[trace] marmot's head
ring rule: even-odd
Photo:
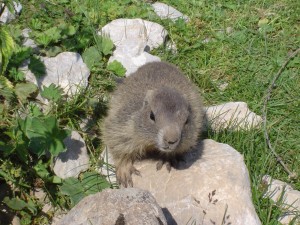
[[[187,137],[190,129],[191,118],[192,119],[190,106],[188,102],[185,97],[177,91],[173,89],[166,87],[153,90],[148,90],[145,97],[142,108],[140,112],[140,120],[138,125],[138,129],[149,137],[156,147],[158,149],[163,152],[169,153],[176,152],[177,149],[186,146],[186,142],[184,145],[184,137]]]

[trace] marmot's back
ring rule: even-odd
[[[189,100],[199,102],[194,104],[198,106],[200,101],[200,97],[196,86],[189,81],[175,66],[165,62],[153,62],[145,65],[141,67],[134,73],[125,79],[123,83],[119,85],[116,91],[112,94],[111,104],[115,107],[119,104],[119,110],[115,113],[125,114],[129,114],[141,108],[143,102],[147,91],[150,90],[157,89],[164,86],[174,89],[180,93],[186,96]]]

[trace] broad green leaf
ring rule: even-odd
[[[27,106],[31,116],[34,117],[38,117],[43,115],[43,114],[40,109],[35,103],[31,102],[27,105],[29,106]]]
[[[29,209],[33,214],[36,214],[37,212],[36,206],[35,205],[32,200],[31,201],[29,197],[28,203],[18,198],[13,198],[9,199],[9,197],[5,197],[3,201],[7,206],[14,210],[20,211],[21,210],[25,208]]]
[[[5,157],[6,157],[13,153],[15,149],[15,146],[12,144],[5,144],[2,142],[0,142],[0,152],[2,152]]]
[[[68,25],[70,26],[66,26],[68,27],[62,31],[66,34],[66,35],[71,36],[75,34],[76,32],[76,28],[72,25]]]
[[[29,205],[24,201],[18,198],[15,198],[9,199],[9,197],[5,197],[3,201],[7,206],[14,210],[18,210],[18,211],[23,209]]]
[[[16,153],[17,157],[24,163],[27,164],[28,162],[28,156],[29,154],[27,149],[28,145],[28,141],[21,130],[14,126],[10,128],[11,129],[3,133],[6,135],[10,138],[10,141],[6,141],[6,143],[4,144],[0,142],[0,151],[3,150],[3,154],[5,158],[6,157],[10,156],[10,154],[15,153]]]
[[[93,194],[98,192],[106,188],[109,188],[110,186],[110,185],[103,175],[102,177],[99,173],[95,172],[85,172],[83,175],[82,181],[81,182],[84,188],[86,195]]]
[[[15,96],[15,95],[12,83],[5,77],[0,75],[0,96],[2,96],[7,100],[12,100]]]
[[[52,41],[51,37],[46,34],[43,33],[39,35],[36,37],[36,42],[40,45],[47,47],[50,43]]]
[[[122,77],[123,77],[126,71],[126,70],[121,63],[115,60],[115,61],[112,62],[108,64],[107,69],[112,72],[116,74],[117,76]]]
[[[48,48],[47,49],[45,52],[48,57],[54,57],[60,53],[64,51],[63,50],[61,47],[56,46],[52,46]]]
[[[28,164],[29,163],[28,159],[29,153],[27,147],[28,149],[28,144],[25,142],[21,143],[21,142],[17,144],[16,149],[17,155],[20,160],[25,164]]]
[[[12,68],[13,67],[17,68],[27,59],[32,55],[32,48],[28,47],[18,47],[16,48],[15,48],[12,56],[9,62],[9,63],[8,67]]]
[[[46,68],[43,62],[39,59],[35,57],[31,57],[30,59],[30,63],[29,63],[28,67],[34,75],[38,78],[42,77],[42,76],[46,75]]]
[[[59,87],[52,83],[52,84],[47,87],[45,86],[43,86],[43,91],[41,92],[41,96],[49,100],[56,102],[62,98],[63,91],[62,88]]]
[[[96,62],[100,62],[101,58],[101,55],[98,50],[95,46],[90,46],[92,47],[87,48],[82,55],[84,61],[87,65],[89,69],[93,69],[91,68],[98,63]]]
[[[55,43],[59,41],[61,37],[61,30],[57,27],[51,27],[51,28],[41,33],[36,34],[36,41],[37,43],[46,47],[51,43]]]
[[[60,188],[61,193],[70,197],[71,203],[72,206],[76,205],[81,199],[85,197],[84,190],[83,186],[82,185],[79,181],[78,179],[74,178],[71,177],[64,180],[62,185]]]
[[[59,177],[54,175],[54,176],[51,177],[52,183],[57,184],[61,184],[62,183],[62,179]]]
[[[29,143],[29,147],[31,151],[39,156],[46,154],[47,150],[53,156],[57,156],[61,152],[66,151],[63,141],[66,137],[70,135],[70,133],[68,130],[64,130],[59,128],[55,117],[47,117],[43,118],[37,117],[28,117],[24,120],[19,120],[19,126],[30,141]]]
[[[15,92],[18,98],[23,102],[25,102],[29,97],[33,97],[33,95],[37,93],[38,89],[36,85],[32,83],[17,83],[15,87]]]
[[[49,148],[49,143],[46,137],[38,136],[40,137],[34,137],[30,138],[29,147],[29,149],[39,157],[46,154],[46,153]]]
[[[25,77],[25,75],[22,71],[18,71],[17,68],[14,67],[10,69],[9,72],[9,77],[13,79],[15,81],[24,81]]]
[[[113,42],[107,37],[102,36],[100,39],[100,41],[96,41],[97,45],[101,44],[99,45],[101,45],[101,50],[104,55],[107,55],[112,54],[112,49],[113,51],[114,46]]]
[[[81,181],[75,178],[68,178],[63,181],[63,185],[60,188],[62,194],[69,196],[73,205],[78,203],[81,199],[88,195],[96,193],[106,188],[110,188],[110,184],[106,181],[104,177],[100,175],[96,172],[86,172],[82,174],[82,178]]]
[[[0,28],[0,75],[4,74],[10,58],[13,52],[15,45],[13,38],[11,36],[4,25],[1,25]]]
[[[50,174],[48,170],[47,171],[47,167],[46,164],[41,161],[39,161],[37,165],[34,166],[34,169],[35,171],[38,175],[40,177],[44,180],[47,180],[49,178]]]
[[[61,38],[61,30],[57,27],[51,27],[51,28],[45,31],[44,34],[49,36],[50,38],[51,36],[51,41],[56,42]]]
[[[32,28],[34,30],[40,30],[42,28],[42,24],[41,20],[37,19],[38,18],[35,18],[31,19],[31,20],[29,24],[30,28]]]
[[[34,215],[38,214],[37,213],[37,209],[35,204],[29,197],[28,200],[27,207],[30,212]]]

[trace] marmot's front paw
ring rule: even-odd
[[[124,165],[121,167],[117,168],[116,174],[117,178],[118,184],[124,186],[125,188],[128,187],[133,187],[132,174],[134,174],[140,176],[140,171],[139,171],[131,164],[126,164],[128,165]]]
[[[171,171],[172,167],[174,168],[178,168],[180,164],[181,161],[184,162],[186,161],[180,156],[174,156],[174,157],[166,159],[161,159],[157,162],[156,167],[157,170],[160,170],[163,166],[164,165],[165,165],[169,173]]]

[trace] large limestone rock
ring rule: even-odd
[[[180,12],[174,8],[164,3],[159,2],[155,2],[152,6],[153,7],[156,14],[162,19],[170,19],[174,21],[178,20],[180,18],[184,19],[186,22],[190,19],[185,15],[184,15]]]
[[[282,216],[278,219],[281,224],[287,225],[291,223],[294,219],[295,224],[300,224],[300,191],[295,190],[291,186],[286,183],[279,180],[274,179],[266,174],[263,178],[263,182],[268,186],[267,190],[264,196],[266,198],[270,198],[280,206],[283,212]]]
[[[53,169],[55,174],[60,177],[64,179],[70,177],[76,177],[80,174],[79,173],[84,171],[88,169],[89,165],[89,157],[88,155],[86,146],[84,141],[78,132],[74,131],[72,131],[71,136],[66,138],[64,141],[64,143],[67,149],[66,151],[59,154],[55,161],[54,167]]]
[[[26,76],[26,80],[35,83],[41,90],[43,86],[48,86],[52,83],[58,85],[62,87],[65,93],[71,96],[75,94],[79,89],[79,88],[83,88],[87,87],[88,83],[88,79],[90,72],[88,68],[84,62],[80,54],[73,52],[64,52],[59,54],[55,57],[41,57],[40,60],[45,64],[46,75],[42,77],[38,78],[28,69],[28,64],[19,69],[24,72]]]
[[[16,15],[19,15],[21,13],[22,7],[21,3],[20,3],[13,1],[13,4],[14,12],[10,12],[8,9],[8,7],[5,7],[3,12],[0,18],[0,22],[5,23],[7,23],[15,19]],[[1,9],[4,5],[2,2],[1,4],[2,0],[0,3],[1,5]]]
[[[210,126],[213,130],[217,131],[225,129],[240,130],[240,129],[244,130],[248,130],[252,128],[257,127],[262,123],[262,118],[258,115],[257,115],[248,108],[247,103],[243,102],[230,102],[223,104],[206,108],[206,116]]]
[[[153,22],[140,19],[116,19],[111,22],[103,27],[99,34],[108,36],[115,44],[117,48],[122,45],[123,45],[124,41],[133,40],[131,41],[137,40],[138,42],[142,41],[151,49],[158,47],[163,44],[165,39],[167,35],[167,31],[159,24]]]
[[[147,51],[151,50],[163,44],[167,35],[167,31],[160,25],[156,23],[140,19],[117,19],[104,26],[98,35],[108,36],[112,40],[116,47],[115,51],[109,60],[109,62],[116,60],[120,62],[127,70],[126,74],[127,76],[134,72],[141,66],[149,62],[160,61],[159,57],[151,55]]]
[[[255,225],[261,224],[251,200],[251,191],[248,171],[243,160],[243,156],[230,146],[226,144],[218,143],[212,140],[203,140],[195,150],[187,154],[184,158],[185,162],[181,162],[177,169],[171,169],[170,174],[164,166],[160,171],[156,171],[156,161],[149,160],[145,160],[135,163],[135,167],[141,172],[141,176],[133,175],[133,182],[135,187],[147,190],[155,197],[159,205],[162,207],[169,224],[216,224]]]
[[[98,225],[164,225],[168,225],[162,211],[151,194],[149,192],[133,188],[128,188],[126,189],[118,190],[108,189],[96,194],[88,196],[82,200],[60,221],[55,225],[64,225],[68,224],[77,225],[89,224]]]

